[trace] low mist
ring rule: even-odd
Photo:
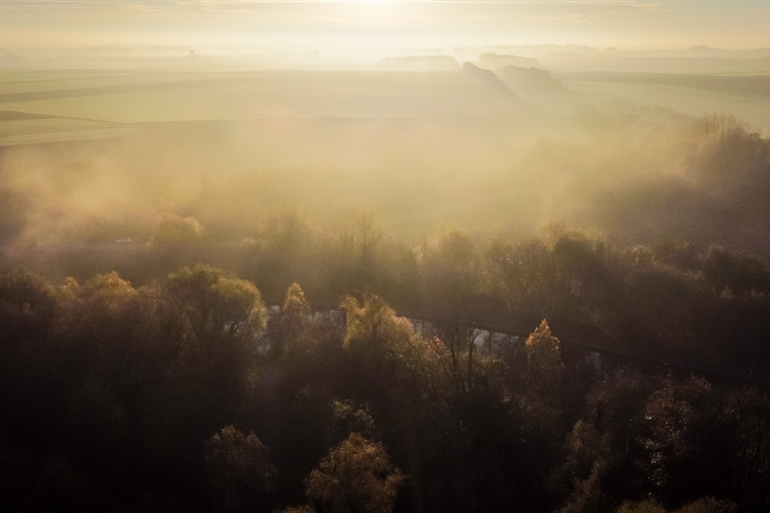
[[[117,103],[93,103],[104,116],[101,125],[74,132],[87,140],[56,141],[68,132],[32,132],[42,143],[7,145],[0,150],[3,209],[2,238],[6,255],[21,247],[109,245],[128,236],[134,244],[148,244],[163,214],[197,219],[211,243],[232,243],[259,237],[269,217],[293,209],[314,224],[332,225],[357,212],[374,212],[387,231],[415,245],[449,227],[475,231],[495,231],[518,237],[538,233],[543,226],[555,223],[595,230],[626,245],[664,239],[687,240],[702,244],[718,243],[767,255],[769,250],[764,221],[770,213],[764,205],[769,144],[758,129],[730,114],[687,115],[665,107],[612,99],[592,104],[544,70],[514,66],[500,57],[498,73],[467,63],[456,72],[307,72],[207,77],[201,86],[169,76],[160,83],[171,89],[179,82],[207,108],[219,108],[225,93],[248,102],[256,86],[261,103],[261,116],[248,119],[195,119],[197,106],[173,114],[194,119],[124,123]],[[37,111],[48,102],[50,113],[101,98],[75,88],[61,99],[39,100],[7,104]],[[165,90],[132,93],[129,85],[116,94],[130,116],[132,102],[154,102],[161,116],[169,116]],[[61,115],[20,112],[3,123],[31,128],[64,119]],[[115,137],[88,140],[88,133],[119,129]],[[103,81],[104,77],[86,75],[80,80]],[[109,76],[111,90],[122,76]],[[493,58],[483,53],[480,64]]]

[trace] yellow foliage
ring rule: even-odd
[[[307,492],[308,497],[324,506],[324,510],[334,513],[351,513],[355,512],[380,513],[388,513],[392,511],[398,489],[404,483],[404,475],[396,468],[392,467],[385,449],[381,444],[369,441],[357,433],[353,433],[335,449],[322,459],[317,469],[313,470],[307,478]]]
[[[173,214],[166,213],[161,216],[155,231],[150,240],[149,244],[152,246],[169,246],[181,244],[188,244],[200,242],[205,235],[205,230],[202,224],[194,217],[189,217],[183,218]]]

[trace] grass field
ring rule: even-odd
[[[601,102],[616,99],[625,99],[641,104],[654,103],[680,112],[698,116],[713,112],[734,114],[767,133],[770,129],[770,76],[731,76],[685,75],[638,73],[576,73],[561,75],[563,83],[570,89],[582,96],[589,102]]]
[[[538,101],[535,108],[525,101],[501,95],[487,84],[462,73],[440,72],[312,71],[176,72],[83,70],[75,71],[0,72],[0,145],[117,137],[123,137],[131,131],[124,124],[163,122],[298,118],[366,118],[371,119],[461,117],[488,119],[503,117],[525,118],[538,109],[548,110],[548,100]],[[770,127],[770,76],[719,76],[640,73],[555,73],[574,94],[575,105],[599,104],[621,98],[643,104],[654,103],[681,112],[697,115],[712,112],[732,113],[767,131]],[[553,110],[569,115],[568,109],[561,108]]]
[[[28,114],[11,111],[0,111],[0,147],[9,146],[63,141],[104,139],[120,137],[125,137],[133,130],[128,126],[74,118],[67,118]]]
[[[424,117],[436,116],[511,114],[521,110],[521,105],[495,96],[487,86],[459,73],[397,73],[361,71],[199,72],[101,71],[0,72],[0,110],[121,123],[274,117]],[[686,75],[642,73],[556,73],[567,86],[590,102],[600,102],[617,98],[626,98],[639,103],[655,103],[680,111],[695,114],[718,111],[732,113],[770,129],[770,77]]]
[[[124,123],[193,120],[258,118],[267,117],[419,117],[465,115],[496,115],[521,111],[522,103],[497,95],[485,84],[458,73],[297,72],[261,73],[182,74],[178,73],[129,75],[122,79],[96,72],[90,81],[85,77],[43,82],[6,83],[0,94],[0,108],[29,113]]]

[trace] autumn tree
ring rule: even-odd
[[[345,297],[342,302],[342,307],[345,311],[347,319],[347,327],[345,341],[345,348],[351,351],[369,355],[370,358],[379,359],[394,355],[398,346],[408,344],[408,340],[414,333],[411,323],[405,318],[397,317],[394,310],[379,296],[370,292],[365,292],[362,302],[351,296]]]
[[[274,353],[279,355],[285,351],[290,352],[301,344],[303,332],[307,329],[310,322],[311,309],[300,286],[296,283],[292,283],[287,290],[285,298],[280,315],[280,332],[276,341],[276,346],[273,350]]]
[[[205,458],[208,471],[213,511],[228,512],[255,511],[266,505],[266,496],[271,490],[275,469],[270,461],[267,449],[252,432],[247,435],[231,426],[226,426],[205,442]]]
[[[547,313],[553,310],[553,287],[557,278],[556,263],[547,245],[539,239],[532,239],[514,243],[496,237],[485,252],[485,257],[490,274],[491,289],[505,301],[512,314],[525,321],[535,322]]]
[[[734,513],[737,509],[736,504],[728,500],[722,500],[711,497],[705,496],[674,510],[667,510],[673,513]],[[615,513],[667,513],[666,509],[653,499],[643,500],[645,501],[633,502],[625,502],[617,509]]]
[[[173,367],[175,383],[162,391],[168,404],[168,411],[158,411],[159,416],[168,417],[169,434],[175,443],[184,437],[191,446],[218,426],[234,421],[234,417],[250,389],[249,385],[255,375],[258,344],[265,328],[266,311],[258,290],[252,283],[208,266],[199,265],[193,268],[184,268],[169,277],[161,287],[161,295],[165,306],[164,321],[180,345],[180,355]],[[185,429],[184,422],[193,422],[196,428],[195,432]]]
[[[551,396],[557,392],[564,372],[564,365],[561,360],[560,341],[552,333],[545,318],[540,324],[529,336],[524,345],[524,351],[526,359],[524,377],[528,388],[531,392],[540,396]]]
[[[288,286],[295,281],[306,285],[313,282],[314,274],[314,251],[318,245],[316,231],[299,211],[289,209],[274,213],[265,220],[259,232],[258,245],[259,251],[253,278],[267,298],[277,302]]]
[[[391,464],[385,449],[381,444],[369,441],[360,435],[353,433],[337,447],[321,460],[318,467],[309,474],[306,483],[306,494],[321,512],[336,513],[390,513],[393,509],[398,490],[405,480],[403,474]]]
[[[51,335],[55,325],[55,316],[58,304],[52,287],[26,271],[0,271],[0,410],[6,413],[0,417],[0,432],[7,430],[27,436],[41,436],[41,431],[46,431],[52,421],[50,411],[56,409],[52,403],[58,395],[56,391],[60,388],[59,376],[55,370],[58,366],[59,352],[51,348]]]
[[[484,280],[482,263],[476,242],[469,234],[461,231],[449,231],[441,236],[437,241],[424,245],[422,262],[424,286],[428,311],[433,318],[466,325],[476,320],[479,293],[483,290]]]
[[[223,343],[231,342],[245,349],[250,349],[265,329],[266,313],[259,291],[252,283],[208,266],[198,265],[193,268],[183,268],[177,273],[169,276],[164,288],[172,300],[174,309],[183,325],[183,335],[191,345],[205,346],[217,340]]]
[[[734,500],[743,510],[750,511],[770,501],[770,478],[767,470],[770,466],[770,447],[764,434],[770,421],[770,401],[766,393],[754,387],[736,387],[728,393],[722,387],[703,378],[693,376],[683,381],[669,380],[663,388],[650,395],[645,405],[643,429],[641,438],[645,451],[642,461],[653,492],[668,503],[680,504],[706,494],[713,494]]]
[[[194,217],[187,217],[183,218],[174,214],[167,213],[160,216],[154,232],[150,239],[149,244],[155,247],[170,247],[194,244],[202,242],[206,234],[206,232],[202,224]]]

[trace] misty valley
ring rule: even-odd
[[[0,52],[0,509],[7,511],[375,513],[406,512],[641,513],[752,513],[770,510],[770,138],[770,60],[763,52],[709,58],[699,46],[686,53],[601,51],[568,46],[534,48],[528,56],[458,49],[450,55],[392,55],[363,66],[278,65],[204,57],[201,52],[171,58],[74,55],[88,66]],[[312,61],[319,52],[291,57]]]

